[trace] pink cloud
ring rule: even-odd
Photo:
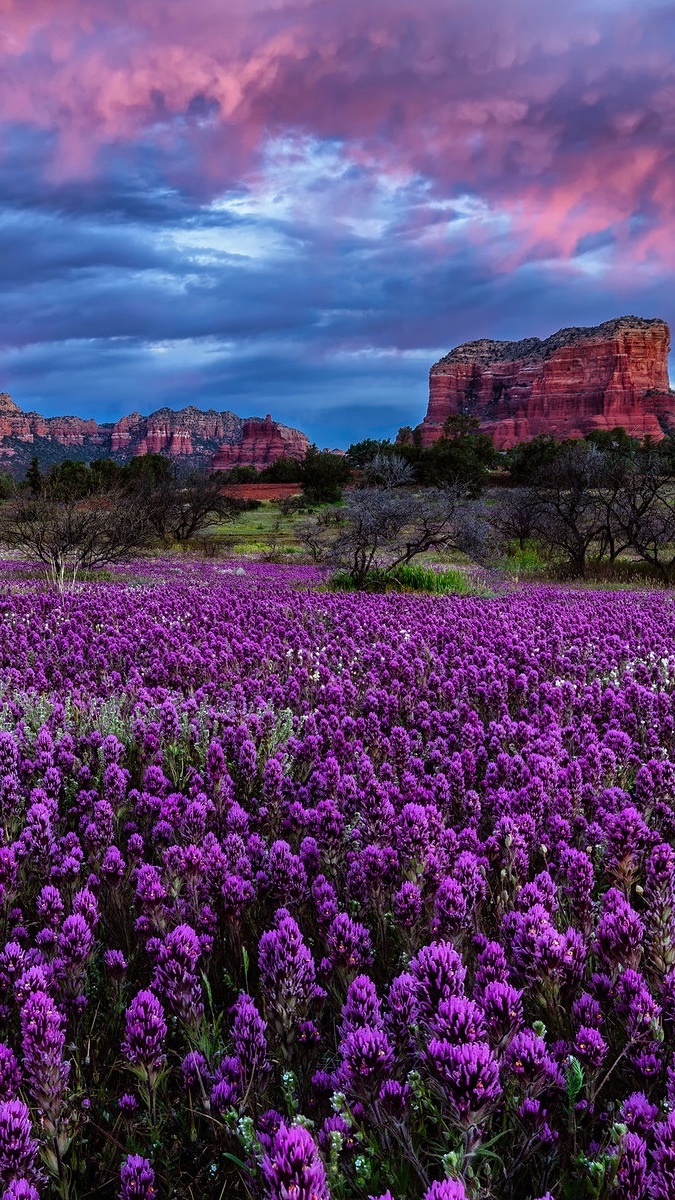
[[[165,149],[179,186],[189,181],[208,196],[238,181],[255,181],[267,139],[292,131],[318,139],[337,139],[351,162],[402,179],[422,175],[438,199],[472,191],[511,216],[513,239],[520,255],[571,255],[582,237],[611,229],[618,246],[631,239],[631,253],[673,262],[675,251],[669,231],[675,196],[675,168],[670,150],[675,132],[675,76],[672,28],[659,4],[573,2],[556,14],[536,0],[449,2],[445,0],[295,0],[77,0],[0,0],[0,112],[5,123],[22,123],[55,134],[53,173],[61,177],[95,172],[101,149],[150,140]],[[641,212],[650,215],[638,237],[630,223]],[[190,147],[188,166],[181,156]]]

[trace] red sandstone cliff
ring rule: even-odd
[[[236,442],[222,445],[213,460],[213,470],[227,470],[236,465],[252,465],[259,468],[269,465],[283,457],[303,459],[309,447],[309,439],[298,430],[274,422],[269,414],[264,419],[256,418],[244,419],[241,439]]]
[[[623,426],[631,436],[661,438],[671,422],[675,427],[675,395],[669,388],[667,359],[671,335],[665,321],[623,316],[595,327],[563,329],[545,340],[531,338],[516,342],[482,340],[462,344],[431,367],[428,411],[420,428],[422,443],[429,446],[441,436],[444,422],[454,414],[477,416],[482,430],[490,434],[498,448],[504,449],[543,433],[561,438],[582,436],[594,430]]]
[[[110,425],[75,417],[45,418],[36,413],[24,413],[6,393],[0,393],[0,468],[22,471],[34,454],[45,467],[70,456],[87,461],[97,457],[111,457],[122,462],[147,453],[163,453],[187,465],[213,469],[227,469],[234,464],[251,465],[261,468],[284,456],[302,458],[310,443],[303,433],[272,421],[271,417],[242,419],[231,412],[204,411],[191,407],[176,411],[165,407],[145,417],[135,412]]]

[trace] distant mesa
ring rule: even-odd
[[[608,430],[622,425],[631,437],[662,439],[675,423],[675,393],[670,390],[667,362],[671,331],[664,320],[623,316],[591,328],[564,328],[546,339],[530,338],[515,342],[482,339],[461,344],[431,367],[428,412],[419,428],[422,444],[428,447],[442,436],[444,422],[454,414],[478,417],[481,430],[490,434],[500,450],[543,434],[563,438],[583,437],[594,430]]]
[[[149,453],[162,453],[187,466],[226,471],[237,464],[261,469],[282,457],[303,458],[309,446],[309,440],[302,432],[274,421],[271,417],[242,419],[229,411],[203,411],[194,407],[175,410],[162,408],[145,417],[133,412],[115,423],[103,424],[77,417],[43,417],[36,413],[22,411],[7,393],[0,393],[0,468],[20,474],[34,455],[43,468],[68,458],[90,461],[95,458],[109,457],[121,462]]]

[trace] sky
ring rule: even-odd
[[[648,0],[405,0],[0,0],[0,385],[23,409],[115,420],[126,413],[189,405],[273,417],[303,429],[321,445],[344,446],[365,436],[390,436],[425,415],[429,366],[456,344],[478,337],[546,336],[561,326],[592,324],[627,313],[675,321],[675,3]]]

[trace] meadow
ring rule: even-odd
[[[668,592],[596,592],[525,585],[495,596],[328,593],[316,568],[173,559],[113,571],[60,596],[9,565],[0,589],[0,1194],[4,1200],[233,1197],[251,1200],[666,1200],[675,1196],[675,606]]]

